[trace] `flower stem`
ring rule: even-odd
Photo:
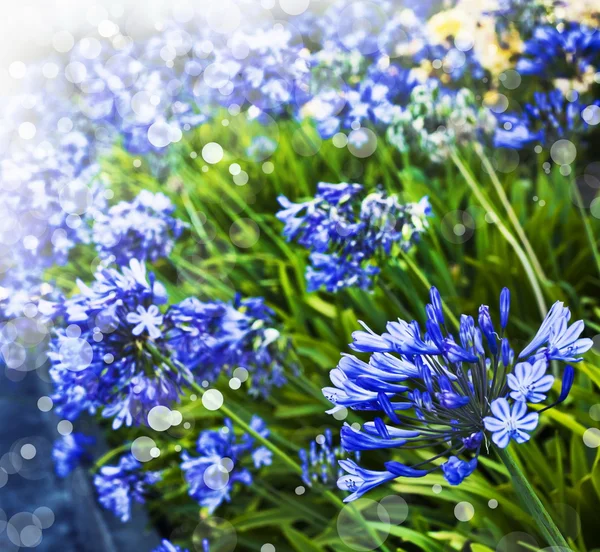
[[[96,472],[103,466],[120,453],[129,450],[132,444],[128,442],[110,450],[98,459],[91,468],[91,472],[94,473]]]
[[[474,178],[457,154],[453,151],[451,158],[478,200],[485,209],[494,216],[498,229],[513,249],[521,262],[532,287],[541,316],[545,317],[548,311],[542,291],[534,270],[525,252],[516,239],[495,212],[492,205],[483,194]]]
[[[548,545],[565,549],[570,549],[569,545],[554,522],[542,503],[525,475],[516,462],[512,454],[506,449],[496,448],[496,452],[506,467],[511,476],[514,488],[516,492],[533,518],[539,530],[546,540]]]
[[[474,146],[475,151],[480,158],[489,175],[493,185],[503,205],[512,224],[526,251],[541,282],[547,282],[547,278],[539,261],[514,210],[498,177],[496,172],[480,144],[476,143]]]

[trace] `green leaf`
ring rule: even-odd
[[[322,552],[325,550],[316,544],[314,540],[309,539],[306,535],[294,529],[290,526],[284,526],[283,531],[285,536],[292,547],[299,552]]]

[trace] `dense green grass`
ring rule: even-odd
[[[496,313],[500,288],[509,286],[513,297],[509,335],[516,349],[538,329],[544,311],[556,300],[566,301],[576,319],[584,318],[590,338],[600,332],[600,273],[594,250],[600,222],[574,203],[572,179],[554,169],[548,174],[541,168],[546,154],[522,155],[518,168],[510,173],[490,173],[475,148],[457,152],[457,159],[473,180],[470,185],[453,160],[436,166],[417,156],[400,156],[380,138],[375,154],[363,160],[325,140],[316,155],[303,157],[292,148],[300,127],[292,120],[278,123],[278,148],[270,158],[275,170],[266,175],[260,162],[246,160],[245,151],[253,137],[265,133],[262,125],[228,116],[230,127],[223,126],[220,118],[196,130],[152,168],[146,159],[135,169],[132,156],[118,148],[104,162],[104,170],[117,199],[130,198],[141,189],[166,192],[177,204],[177,215],[191,225],[172,256],[153,267],[175,302],[193,294],[201,299],[230,299],[237,291],[246,296],[265,296],[291,340],[300,372],[267,400],[253,400],[242,390],[231,391],[225,378],[217,384],[229,408],[247,421],[256,412],[269,424],[273,442],[292,457],[328,426],[337,433],[342,422],[324,413],[329,403],[319,394],[341,353],[346,351],[360,319],[379,332],[388,320],[400,317],[422,321],[430,284],[438,287],[449,309],[458,317],[462,313],[475,314],[480,303],[489,304]],[[232,550],[215,515],[233,525],[240,550],[259,550],[264,543],[272,543],[278,551],[364,550],[377,548],[377,542],[352,515],[344,528],[360,527],[352,549],[340,537],[336,523],[341,504],[315,486],[300,497],[293,492],[302,480],[276,456],[272,466],[261,471],[251,488],[242,488],[210,518],[188,497],[178,464],[180,455],[175,446],[192,449],[200,430],[221,426],[223,413],[206,411],[199,402],[185,398],[181,410],[190,428],[159,435],[148,428],[121,430],[110,436],[116,447],[140,435],[152,435],[163,452],[152,468],[165,467],[165,476],[148,508],[161,533],[188,546],[194,530],[196,541],[207,534],[206,527],[215,525],[211,550]],[[388,261],[372,293],[352,289],[338,294],[307,293],[304,275],[308,252],[281,238],[281,225],[275,217],[279,193],[296,201],[313,195],[318,182],[357,181],[370,188],[380,184],[410,202],[428,194],[435,213],[430,230],[410,253]],[[517,551],[546,546],[513,491],[506,470],[493,453],[481,456],[479,470],[459,487],[449,487],[439,474],[416,480],[404,479],[374,491],[356,504],[373,532],[391,533],[380,549],[440,551],[445,550],[494,550]],[[594,348],[576,368],[576,382],[566,404],[546,412],[532,442],[512,448],[537,491],[576,551],[584,552],[600,546],[596,522],[600,499],[600,454],[584,445],[582,437],[587,428],[599,425],[589,416],[589,408],[600,401],[600,357]],[[410,509],[405,523],[388,525],[374,517],[370,501],[390,495],[402,496]],[[70,271],[91,279],[94,254],[81,248],[74,264],[60,271],[60,283],[72,282]],[[200,153],[206,142],[219,142],[226,152],[223,161],[206,169]],[[524,243],[491,178],[496,176],[529,243]],[[455,505],[465,500],[474,506],[474,517],[466,523],[456,520]],[[247,184],[236,186],[228,169],[231,163],[239,163],[249,177]],[[367,465],[381,469],[384,454],[363,455]],[[420,456],[420,452],[395,450],[394,456],[405,461]],[[302,136],[315,140],[313,129],[304,126]],[[453,232],[458,222],[466,227],[462,237]],[[499,501],[494,510],[487,503],[492,499]],[[437,483],[444,488],[439,494],[433,491]]]

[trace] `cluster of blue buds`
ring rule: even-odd
[[[285,223],[283,234],[289,241],[294,240],[311,251],[309,267],[306,274],[308,289],[312,291],[324,287],[332,293],[347,287],[371,288],[373,277],[381,271],[376,263],[378,255],[393,255],[395,246],[405,251],[409,250],[428,226],[428,218],[432,212],[426,196],[418,203],[401,204],[396,195],[388,195],[382,191],[376,191],[364,197],[362,185],[356,184],[332,184],[323,182],[318,184],[316,198],[303,203],[293,203],[284,196],[277,198],[283,208],[276,216]]]
[[[146,190],[142,190],[132,202],[123,201],[110,208],[106,214],[99,214],[95,220],[93,230],[93,240],[95,244],[100,258],[104,260],[109,259],[113,260],[119,265],[127,264],[133,258],[141,260],[154,262],[158,259],[168,257],[172,250],[176,239],[180,236],[185,227],[185,223],[173,216],[174,208],[169,198],[161,193],[154,194]]]
[[[343,475],[343,471],[339,465],[339,461],[346,458],[348,455],[341,446],[334,446],[332,432],[328,427],[325,432],[325,436],[321,435],[311,442],[309,450],[301,449],[299,455],[301,462],[302,472],[302,480],[307,486],[311,487],[316,483],[326,486],[335,487],[337,479]],[[360,458],[360,454],[357,450],[353,455],[357,462]]]
[[[244,434],[240,439],[236,437],[233,426],[230,420],[226,418],[224,427],[217,431],[205,431],[200,434],[197,443],[197,451],[200,456],[192,456],[185,452],[181,454],[183,460],[181,467],[186,481],[189,487],[188,492],[200,505],[207,508],[210,515],[224,500],[229,502],[231,498],[230,494],[235,484],[240,483],[247,486],[252,485],[252,475],[250,471],[244,464],[251,463],[255,469],[272,463],[271,453],[265,446],[256,446],[254,438],[249,434]],[[263,437],[268,437],[269,431],[262,419],[254,415],[250,423],[250,427]]]
[[[570,312],[560,301],[554,304],[531,342],[521,351],[515,364],[515,355],[505,334],[509,316],[510,292],[504,287],[500,296],[500,330],[496,330],[487,305],[480,306],[477,322],[471,316],[461,315],[458,340],[447,329],[440,296],[436,288],[431,288],[431,303],[426,306],[426,332],[422,333],[418,323],[400,320],[388,323],[386,333],[378,335],[365,326],[366,331],[354,332],[352,349],[360,353],[372,353],[368,363],[346,354],[330,375],[333,386],[323,390],[325,396],[337,406],[372,412],[374,416],[360,431],[346,424],[341,431],[343,448],[348,451],[400,448],[415,449],[439,447],[440,451],[427,460],[408,466],[396,461],[385,462],[385,471],[365,470],[349,459],[339,463],[349,473],[338,480],[339,488],[353,492],[346,501],[356,499],[375,486],[401,476],[420,477],[441,468],[449,484],[457,485],[475,470],[481,449],[489,447],[489,437],[498,448],[505,448],[511,440],[521,443],[528,441],[539,422],[539,414],[565,400],[573,383],[574,373],[572,366],[567,365],[564,371],[560,396],[548,406],[530,411],[526,403],[538,404],[545,400],[555,378],[547,372],[551,361],[577,362],[592,345],[592,340],[579,337],[584,329],[583,321],[578,321],[569,326]],[[447,461],[440,465],[433,462],[447,456]]]
[[[130,454],[121,458],[117,466],[103,466],[94,478],[94,483],[99,497],[99,501],[103,507],[111,511],[124,523],[130,519],[132,502],[145,503],[147,488],[161,480],[160,472],[142,471],[142,465]]]

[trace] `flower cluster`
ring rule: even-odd
[[[78,281],[81,293],[66,301],[63,308],[65,327],[57,330],[48,354],[52,362],[50,373],[55,385],[54,399],[59,413],[69,419],[75,419],[81,412],[102,410],[103,416],[113,418],[113,427],[145,423],[149,412],[154,406],[170,404],[178,400],[184,387],[196,376],[214,381],[223,371],[243,368],[251,377],[250,393],[266,395],[272,386],[280,386],[285,382],[284,365],[286,342],[272,326],[274,315],[261,298],[236,299],[233,303],[203,303],[192,297],[170,307],[165,314],[159,308],[168,301],[165,289],[138,259],[133,259],[121,271],[110,268],[100,269],[91,288]]]
[[[142,471],[142,465],[130,454],[120,458],[118,465],[101,467],[98,474],[94,478],[94,482],[101,506],[109,510],[123,522],[130,520],[132,501],[144,504],[148,487],[161,480],[161,472],[149,471]]]
[[[387,132],[389,141],[401,151],[406,152],[416,146],[433,161],[441,162],[447,159],[452,148],[479,139],[484,139],[492,134],[496,125],[496,120],[487,109],[479,107],[472,92],[465,88],[456,91],[443,88],[434,79],[413,89],[409,106],[395,117]]]
[[[52,458],[54,462],[56,474],[62,478],[66,477],[71,471],[73,471],[82,460],[89,457],[86,448],[94,443],[95,439],[80,433],[71,433],[55,441],[52,452]]]
[[[274,326],[274,313],[264,302],[263,298],[251,298],[243,299],[238,295],[232,303],[216,302],[202,302],[195,298],[189,298],[176,305],[170,307],[165,318],[169,347],[174,358],[194,371],[198,378],[213,381],[223,372],[231,373],[235,369],[243,368],[249,376],[249,393],[254,396],[258,395],[267,396],[272,387],[279,387],[285,383],[284,365],[288,343]]]
[[[578,80],[578,91],[585,91],[593,81],[597,69],[600,65],[600,34],[597,30],[572,22],[566,24],[541,26],[534,30],[532,38],[525,43],[523,54],[516,64],[516,70],[522,74],[540,76],[544,78]]]
[[[271,452],[263,446],[256,446],[254,437],[245,433],[239,440],[235,435],[233,426],[230,420],[226,418],[224,427],[217,431],[205,431],[200,434],[197,443],[197,451],[200,456],[192,456],[186,452],[182,453],[182,461],[181,468],[189,487],[188,494],[211,513],[224,501],[230,501],[230,494],[235,484],[239,483],[248,486],[252,484],[252,473],[243,465],[251,461],[255,469],[271,464]],[[249,426],[262,437],[268,437],[269,431],[263,421],[257,416],[253,416]]]
[[[61,415],[71,420],[84,411],[94,412],[101,408],[103,416],[114,418],[113,428],[145,422],[149,411],[153,406],[168,404],[178,399],[186,379],[191,377],[185,366],[176,366],[165,360],[168,355],[163,337],[163,316],[158,307],[168,301],[165,290],[152,273],[146,274],[145,265],[133,258],[128,266],[119,271],[115,269],[101,269],[96,275],[96,281],[89,287],[78,280],[81,293],[66,301],[64,307],[64,320],[66,327],[57,330],[48,354],[52,362],[50,373],[55,386],[54,400]]]
[[[437,445],[441,451],[411,467],[392,460],[385,463],[385,471],[365,470],[349,459],[339,463],[349,473],[338,480],[339,487],[352,493],[346,500],[356,499],[375,486],[401,476],[420,477],[440,468],[449,484],[456,485],[475,470],[482,446],[487,449],[489,437],[499,448],[505,448],[511,440],[521,443],[527,442],[539,422],[539,414],[561,402],[567,397],[573,382],[574,370],[569,364],[565,367],[560,395],[557,400],[542,408],[528,409],[527,403],[539,404],[545,400],[555,380],[547,371],[551,361],[578,362],[593,342],[579,337],[585,327],[580,320],[569,326],[570,312],[560,301],[553,305],[532,341],[521,351],[515,364],[515,355],[505,334],[509,316],[510,296],[507,288],[500,295],[500,330],[496,330],[487,305],[480,306],[477,322],[471,316],[461,315],[458,339],[447,330],[441,299],[437,289],[431,288],[431,303],[426,306],[426,333],[422,333],[417,322],[396,321],[388,323],[386,333],[378,335],[370,330],[354,332],[352,348],[359,353],[372,353],[368,363],[346,354],[331,374],[332,386],[323,390],[326,397],[339,408],[344,407],[376,413],[381,411],[359,431],[346,424],[342,429],[342,447],[348,451],[400,448],[431,448]],[[449,457],[443,464],[434,462],[443,457]]]
[[[154,262],[158,259],[168,257],[174,246],[174,242],[181,234],[185,226],[183,222],[173,217],[174,207],[168,197],[161,193],[154,194],[146,190],[142,190],[132,202],[121,202],[110,208],[106,214],[102,213],[96,217],[93,228],[93,240],[100,258],[113,260],[119,265],[125,265],[133,258],[141,260]]]
[[[331,292],[351,286],[367,289],[371,287],[373,278],[380,270],[376,263],[377,255],[394,255],[394,246],[408,251],[428,226],[427,218],[432,213],[426,196],[419,203],[401,204],[396,195],[388,195],[381,191],[376,191],[361,199],[363,188],[360,184],[340,184],[318,183],[316,198],[296,205],[283,196],[278,197],[281,208],[276,217],[285,223],[283,234],[289,241],[294,240],[311,251],[306,277],[309,291],[324,287]]]
[[[577,134],[581,134],[590,127],[582,115],[585,108],[578,100],[568,101],[559,89],[555,89],[548,93],[536,92],[533,96],[533,103],[527,103],[521,113],[511,113],[503,114],[498,117],[499,123],[494,136],[494,146],[499,147],[504,147],[516,149],[522,149],[533,144],[551,145],[559,139],[567,139]],[[600,102],[596,101],[593,105],[599,106]]]
[[[344,459],[348,456],[341,446],[334,446],[332,433],[330,429],[326,429],[325,434],[320,436],[315,440],[311,441],[309,450],[301,449],[299,455],[301,462],[302,472],[302,480],[307,486],[311,487],[316,483],[326,486],[334,486],[338,478],[342,476],[343,472],[338,464],[340,459]],[[360,454],[358,451],[353,454],[355,458],[358,462],[360,458]]]

